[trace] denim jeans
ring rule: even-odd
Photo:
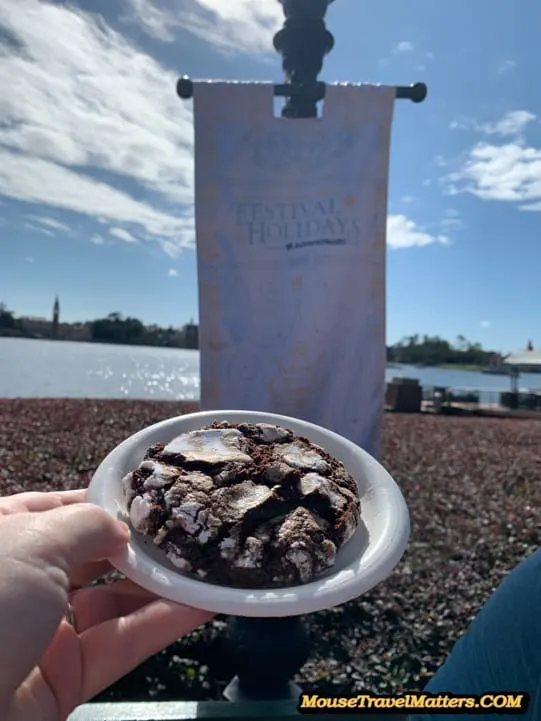
[[[446,692],[468,695],[478,695],[490,692],[526,692],[531,695],[527,713],[518,717],[526,721],[541,720],[541,548],[510,572],[482,609],[462,638],[458,641],[444,664],[429,682],[425,690],[435,693]],[[474,715],[455,714],[437,715],[426,714],[410,716],[411,721],[436,721],[444,719],[453,719],[457,721],[489,719],[509,719],[514,716],[493,713]]]

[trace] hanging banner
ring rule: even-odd
[[[385,302],[386,231],[389,149],[395,91],[392,87],[340,85],[327,87],[322,117],[310,119],[284,119],[274,115],[273,85],[245,83],[198,83],[194,88],[196,211],[202,410],[234,409],[276,412],[314,422],[342,434],[376,456],[380,453],[386,363]]]

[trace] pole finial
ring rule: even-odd
[[[334,48],[334,37],[325,27],[325,17],[329,4],[334,0],[279,0],[283,8],[285,19],[283,27],[274,37],[274,47],[283,57],[282,65],[288,83],[293,83],[298,86],[306,85],[306,92],[296,94],[287,98],[282,113],[283,117],[298,118],[317,116],[317,102],[321,96],[317,86],[318,76],[322,69],[324,57]]]

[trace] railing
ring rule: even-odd
[[[212,702],[152,702],[89,704],[80,707],[69,717],[69,721],[194,721],[201,719],[208,721],[223,721],[240,718],[254,719],[254,721],[271,721],[277,719],[281,721],[297,720],[302,717],[297,708],[297,701],[270,701],[233,703],[216,701]],[[328,719],[358,719],[364,721],[406,721],[407,717],[403,715],[354,713],[343,714],[336,712],[323,713],[317,712],[317,718]]]
[[[233,617],[229,621],[225,638],[225,650],[230,661],[231,674],[236,674],[223,693],[227,701],[184,702],[180,701],[92,703],[80,706],[68,721],[190,721],[194,719],[216,720],[238,718],[268,719],[279,718],[285,721],[291,718],[299,718],[298,704],[301,691],[291,680],[308,659],[310,648],[305,627],[300,617],[265,619],[237,618]],[[317,713],[324,718],[339,718],[340,714],[322,714]],[[405,716],[393,715],[387,718],[403,720]],[[386,716],[378,715],[379,721],[385,721]],[[371,715],[362,714],[363,719],[371,719]],[[348,718],[358,716],[347,713]]]
[[[524,411],[534,411],[541,412],[541,390],[535,391],[524,389],[520,389],[516,392],[492,388],[477,388],[457,386],[441,387],[423,386],[423,401],[443,409],[447,407],[460,407],[466,410],[503,411],[511,410]]]
[[[500,396],[504,391],[500,389],[492,388],[481,389],[467,386],[449,386],[445,387],[431,386],[423,386],[423,400],[428,401],[433,401],[437,393],[443,394],[443,402],[446,404],[455,403],[473,406],[500,407]]]

